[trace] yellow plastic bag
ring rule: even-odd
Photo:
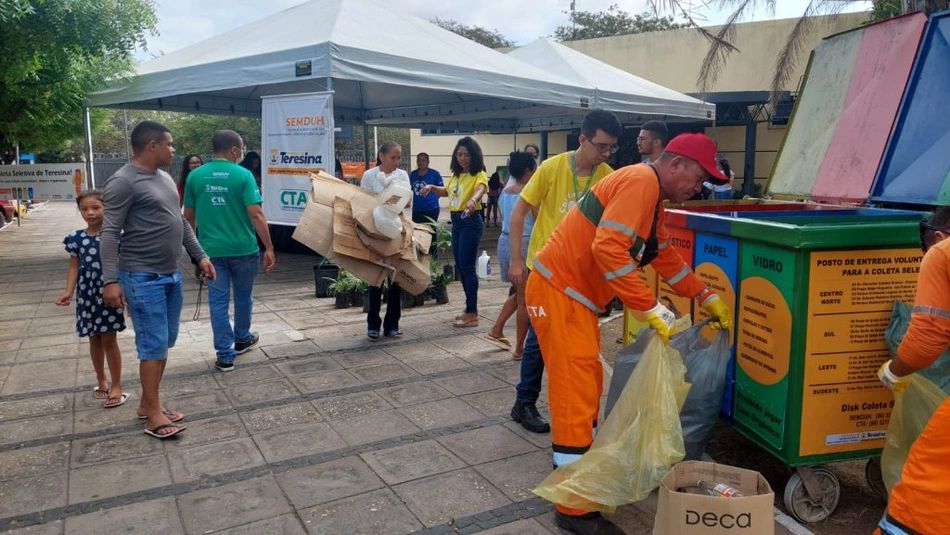
[[[902,469],[913,443],[923,431],[934,412],[948,396],[931,381],[918,374],[912,374],[906,391],[894,393],[895,401],[892,411],[886,436],[886,442],[881,456],[882,473],[885,485],[889,494],[900,479]]]
[[[683,459],[685,454],[682,430],[679,415],[690,387],[685,381],[686,369],[680,352],[663,343],[652,330],[651,337],[642,357],[609,415],[599,428],[590,450],[575,462],[559,467],[535,489],[534,493],[550,501],[567,507],[613,513],[617,506],[644,499],[656,488],[675,463]],[[689,326],[687,315],[683,329]]]

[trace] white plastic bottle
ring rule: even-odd
[[[491,272],[490,257],[487,253],[487,251],[483,250],[482,254],[477,260],[477,276],[482,279],[486,279],[490,276]]]

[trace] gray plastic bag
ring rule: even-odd
[[[720,331],[711,344],[702,336],[701,331],[709,319],[693,326],[672,338],[670,345],[682,354],[686,368],[686,381],[692,385],[680,415],[686,454],[685,460],[700,460],[717,421],[724,389],[726,373],[730,356],[728,332]],[[605,417],[610,413],[647,346],[650,337],[646,336],[648,329],[643,329],[638,334],[635,341],[621,350],[616,359],[605,408]]]

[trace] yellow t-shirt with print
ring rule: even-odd
[[[471,198],[477,185],[484,184],[487,193],[488,181],[486,173],[482,171],[473,176],[468,173],[463,173],[460,175],[452,175],[446,185],[449,201],[449,207],[451,212],[460,212],[466,210],[466,205]],[[482,206],[479,202],[476,207],[476,210],[481,210]]]
[[[538,213],[531,236],[527,254],[526,265],[531,268],[534,255],[539,252],[568,211],[576,204],[576,196],[582,195],[595,183],[613,171],[609,165],[603,163],[596,167],[591,176],[577,176],[577,189],[575,193],[574,174],[571,165],[571,152],[567,152],[545,160],[541,164],[526,186],[522,190],[520,195],[528,203],[538,207]]]

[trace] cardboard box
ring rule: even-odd
[[[654,535],[774,535],[774,493],[762,475],[757,472],[720,464],[696,461],[685,461],[674,466],[672,470],[661,482],[654,530]],[[742,497],[722,498],[678,490],[685,488],[697,492],[696,487],[699,481],[704,481],[711,487],[721,482],[742,492]]]
[[[332,204],[328,205],[319,204],[314,202],[308,202],[291,237],[332,261],[333,253],[333,219],[334,215]]]
[[[415,225],[412,230],[412,241],[410,246],[406,248],[395,264],[394,280],[409,293],[417,295],[425,291],[431,281],[431,272],[428,252],[432,236],[430,227],[423,225]]]

